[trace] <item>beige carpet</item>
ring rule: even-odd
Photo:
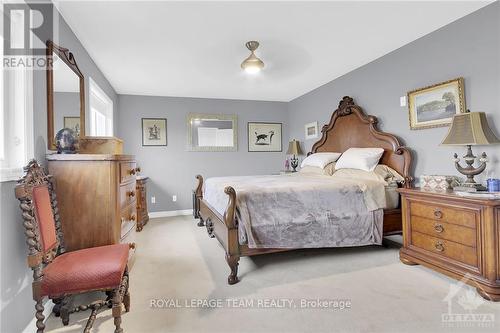
[[[444,299],[455,281],[420,266],[405,266],[398,261],[398,247],[372,247],[341,249],[305,250],[240,259],[240,283],[230,287],[226,283],[228,272],[223,250],[215,239],[209,239],[204,228],[197,227],[191,217],[152,219],[141,233],[137,233],[138,247],[135,264],[131,273],[131,287],[132,305],[131,312],[122,315],[124,332],[383,332],[498,332],[500,328],[500,303],[478,301],[473,293],[466,293],[473,288],[464,287],[448,306]],[[71,315],[70,326],[63,327],[59,318],[52,316],[47,320],[47,332],[82,332],[88,312]],[[329,308],[300,308],[304,299],[318,299],[351,301],[351,309],[338,310],[332,301]],[[113,322],[110,309],[99,314],[93,332],[113,332]],[[467,322],[446,324],[441,317],[449,311],[455,314],[487,315],[475,318],[483,322],[471,322],[469,317]],[[150,306],[152,299],[176,300],[181,307],[173,308],[173,303],[166,303],[164,308],[154,308]],[[211,301],[213,307],[185,307],[190,300]],[[290,307],[277,308],[283,304]]]

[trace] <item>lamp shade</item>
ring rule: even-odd
[[[257,41],[248,41],[245,45],[251,52],[251,53],[241,64],[241,68],[250,74],[254,74],[257,73],[264,68],[264,62],[256,56],[254,52],[259,46],[259,42]]]
[[[293,140],[289,142],[289,146],[287,152],[288,155],[302,155],[302,153],[299,142],[294,139],[295,140]]]
[[[260,59],[252,52],[249,57],[246,58],[241,64],[241,68],[245,70],[246,72],[251,74],[256,73],[263,69],[264,68],[264,64],[262,60]]]
[[[489,127],[486,116],[484,112],[468,112],[466,113],[458,114],[453,116],[452,123],[449,129],[449,131],[442,143],[444,145],[480,145],[499,144],[500,140],[495,135]]]

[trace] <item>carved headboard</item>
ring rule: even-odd
[[[351,97],[345,96],[340,102],[337,110],[333,112],[329,123],[323,126],[321,139],[314,144],[311,151],[308,155],[317,152],[343,152],[350,148],[358,147],[365,148],[379,147],[385,150],[380,162],[392,168],[402,175],[405,178],[404,187],[411,187],[413,180],[411,173],[411,154],[408,148],[401,146],[398,138],[391,134],[382,132],[377,129],[377,117],[365,114],[360,106],[356,105]]]

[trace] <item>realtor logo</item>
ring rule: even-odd
[[[53,38],[53,7],[52,3],[36,2],[19,2],[17,3],[3,3],[3,10],[4,18],[3,22],[4,42],[4,56],[40,56],[45,55],[46,50],[45,41]]]
[[[495,326],[495,315],[492,313],[486,313],[480,310],[480,307],[487,302],[466,284],[470,279],[470,275],[466,274],[459,282],[450,284],[448,295],[442,300],[448,304],[448,312],[441,315],[443,326],[456,328],[463,327],[491,328]]]

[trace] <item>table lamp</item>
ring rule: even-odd
[[[291,165],[293,169],[292,173],[293,172],[297,172],[296,168],[298,167],[298,160],[297,156],[302,154],[302,153],[299,142],[294,139],[293,140],[289,142],[289,145],[287,153],[289,155],[294,155],[291,159]]]
[[[461,167],[457,153],[454,154],[455,167],[459,172],[467,177],[466,181],[462,186],[474,188],[480,191],[487,190],[484,186],[475,182],[474,176],[478,175],[484,171],[486,167],[487,159],[486,153],[483,152],[479,160],[481,164],[477,167],[473,167],[476,157],[473,155],[471,145],[482,145],[499,144],[500,141],[489,127],[486,116],[484,112],[470,112],[468,109],[466,113],[458,114],[454,115],[447,135],[441,145],[462,145],[467,147],[467,154],[463,156],[467,165],[466,167]]]

